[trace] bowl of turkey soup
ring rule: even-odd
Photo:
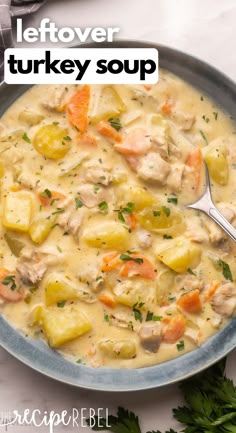
[[[24,363],[46,375],[66,383],[90,389],[113,391],[141,390],[165,385],[185,378],[211,365],[235,347],[236,267],[235,260],[236,246],[208,217],[194,210],[187,209],[185,205],[195,201],[204,191],[203,159],[207,163],[211,177],[213,198],[218,208],[233,225],[236,220],[236,200],[234,188],[236,177],[236,132],[234,123],[236,95],[235,84],[209,65],[188,55],[166,47],[143,43],[142,42],[113,42],[113,47],[155,47],[159,49],[160,67],[160,81],[154,85],[45,85],[35,86],[1,85],[0,154],[1,198],[1,254],[0,277],[1,325],[0,340],[3,347]]]

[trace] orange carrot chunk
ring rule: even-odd
[[[199,189],[201,176],[201,170],[203,161],[201,149],[199,148],[197,148],[193,150],[188,156],[185,163],[187,166],[191,167],[194,173],[194,178],[195,182],[194,189],[197,191]]]
[[[15,276],[12,272],[5,268],[0,268],[0,297],[6,301],[11,302],[18,302],[22,300],[24,296],[25,290],[22,288],[18,287],[18,286],[15,280]]]
[[[132,213],[130,214],[128,214],[124,216],[126,224],[130,229],[132,231],[136,229],[137,223],[135,215]]]
[[[107,295],[100,295],[99,298],[100,301],[107,306],[111,308],[114,308],[116,304],[115,300],[111,297]]]
[[[120,259],[119,258],[119,253],[115,252],[111,253],[109,253],[104,256],[103,256],[102,260],[101,271],[106,272],[113,270],[122,263]]]
[[[102,135],[115,142],[120,143],[122,142],[122,135],[114,128],[113,128],[109,122],[110,121],[103,120],[105,121],[100,121],[98,124],[98,132]]]
[[[115,144],[114,147],[118,152],[128,156],[143,155],[147,153],[151,146],[150,141],[147,130],[143,128],[138,128],[133,130],[129,133],[126,136],[123,143],[119,144]]]
[[[177,315],[171,319],[164,332],[163,333],[163,341],[170,344],[176,343],[184,334],[186,326],[186,322],[184,317],[181,315]]]
[[[66,198],[67,197],[63,194],[59,192],[55,191],[51,191],[47,189],[45,189],[45,190],[38,193],[38,197],[43,207],[44,206],[49,206],[49,205],[59,201]]]
[[[188,313],[193,314],[199,313],[202,309],[202,306],[199,294],[199,290],[195,289],[197,290],[190,291],[179,298],[177,302],[177,305],[181,308]]]
[[[169,115],[172,111],[172,107],[173,109],[174,104],[173,100],[171,98],[167,98],[163,105],[161,107],[162,112],[167,115]]]
[[[213,296],[220,285],[220,281],[218,280],[213,280],[210,285],[209,289],[206,292],[204,296],[204,300],[205,302],[210,300]]]
[[[69,122],[75,127],[77,128],[80,133],[84,133],[86,131],[88,122],[88,113],[90,97],[90,88],[88,85],[84,85],[77,90],[72,96],[67,105],[67,114]]]
[[[154,280],[156,277],[155,267],[153,265],[148,259],[140,255],[136,254],[133,254],[129,257],[132,257],[132,259],[125,262],[120,271],[120,275],[124,277],[128,277],[139,276],[147,279]]]

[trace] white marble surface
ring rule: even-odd
[[[119,37],[124,38],[152,41],[169,45],[190,53],[209,62],[236,81],[236,58],[235,53],[236,27],[236,0],[147,0],[143,1],[137,0],[49,0],[46,6],[31,18],[30,25],[36,26],[43,17],[48,17],[55,21],[59,27],[70,26],[84,27],[89,26],[113,26],[120,27]],[[33,371],[19,362],[2,350],[0,350],[0,412],[16,409],[21,413],[27,408],[49,411],[53,410],[58,411],[65,409],[69,411],[73,408],[108,407],[111,413],[119,405],[123,405],[133,410],[139,414],[143,431],[159,429],[163,431],[168,428],[177,426],[171,415],[171,409],[182,401],[176,385],[160,390],[154,390],[149,392],[132,394],[104,394],[75,389],[55,382]],[[37,431],[46,433],[50,430],[46,426],[42,428],[16,426],[9,427],[7,431],[15,433],[25,432],[32,433]],[[236,381],[236,351],[228,357],[228,372]],[[90,431],[86,428],[72,428],[58,427],[54,430],[59,433],[66,431]],[[0,433],[6,430],[0,427]]]

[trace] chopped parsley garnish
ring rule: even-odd
[[[60,246],[58,245],[56,245],[56,247],[58,251],[58,252],[62,253],[62,250]]]
[[[231,270],[228,264],[222,260],[220,258],[218,261],[218,264],[222,270],[223,274],[223,276],[224,276],[226,280],[231,280],[229,281],[233,282],[233,278]]]
[[[163,235],[163,239],[173,239],[173,237],[171,235],[165,234]]]
[[[180,351],[184,350],[185,346],[184,340],[180,340],[176,345],[178,351]]]
[[[98,206],[100,210],[100,211],[105,212],[109,211],[108,210],[108,203],[105,201],[101,202],[98,204]]]
[[[168,197],[167,200],[168,203],[171,203],[177,205],[178,203],[178,198],[176,197]]]
[[[15,281],[15,276],[13,275],[9,275],[7,276],[2,280],[2,284],[7,286],[7,285],[11,284],[10,287],[10,288],[13,292],[16,288],[17,287]]]
[[[189,274],[196,276],[196,273],[190,268],[188,268],[187,271]]]
[[[64,208],[57,208],[53,213],[52,211],[52,215],[59,214],[59,213],[63,213],[65,211]]]
[[[154,313],[149,311],[148,310],[146,317],[146,321],[161,321],[162,317],[160,316],[154,315]]]
[[[55,121],[52,123],[52,124],[56,126],[59,125],[59,122]]]
[[[58,308],[63,308],[65,306],[66,302],[67,301],[60,301],[62,302],[58,302],[57,305]]]
[[[109,323],[109,319],[110,321],[109,316],[107,313],[104,313],[104,321]]]
[[[161,212],[159,211],[155,211],[154,209],[153,213],[153,217],[154,215],[156,217],[161,215]]]
[[[83,207],[83,203],[77,196],[75,199],[75,203],[76,209],[80,209],[79,208]]]
[[[120,209],[118,213],[118,219],[123,223],[125,223],[125,218],[123,214],[127,214],[128,215],[132,214],[135,208],[135,204],[131,202],[128,202],[125,207]]]
[[[170,208],[165,206],[162,206],[162,208],[167,217],[171,216],[170,215]]]
[[[209,123],[210,119],[207,117],[205,116],[207,115],[203,115],[202,117],[206,123]]]
[[[63,139],[69,141],[71,141],[72,140],[70,136],[66,135],[68,136],[64,136]]]
[[[56,223],[52,225],[51,228],[52,229],[53,229],[57,226],[60,226],[58,225],[60,224]]]
[[[52,194],[50,190],[49,189],[45,189],[44,191],[40,193],[41,196],[47,198],[51,198],[52,196]]]
[[[142,264],[143,263],[143,259],[141,258],[133,257],[129,255],[122,253],[119,258],[124,261],[133,261],[139,264]]]
[[[142,314],[140,310],[144,304],[143,302],[137,302],[133,305],[132,309],[134,313],[134,317],[136,321],[142,322],[143,320]]]
[[[119,131],[122,127],[121,123],[119,118],[111,118],[109,119],[108,120],[108,121],[113,128],[117,131]]]
[[[95,184],[93,187],[94,193],[97,194],[97,192],[98,192],[100,188],[99,185]]]
[[[206,143],[208,146],[208,140],[205,135],[203,131],[201,130],[199,130],[200,133],[203,139]]]
[[[22,134],[22,139],[28,143],[31,143],[31,141],[26,132],[24,132],[23,136]]]
[[[215,120],[218,120],[218,112],[213,112],[213,113]]]

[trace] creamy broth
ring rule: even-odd
[[[151,86],[34,86],[15,102],[1,119],[0,132],[1,212],[1,246],[0,293],[2,314],[19,330],[31,338],[40,338],[74,362],[84,363],[96,367],[104,366],[132,368],[157,364],[196,348],[226,324],[235,311],[236,291],[234,280],[236,275],[235,245],[215,224],[199,212],[185,208],[186,204],[194,202],[204,190],[203,157],[208,165],[212,183],[212,192],[215,203],[233,225],[236,221],[236,200],[234,186],[236,178],[236,143],[235,126],[226,114],[209,99],[185,82],[165,71],[161,71],[159,84]]]

